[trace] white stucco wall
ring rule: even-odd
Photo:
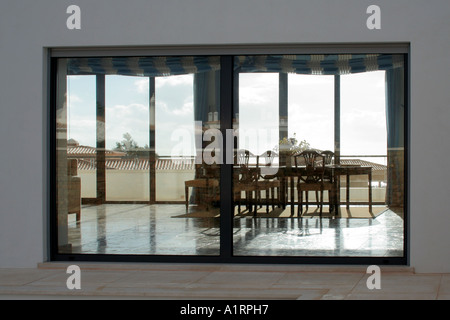
[[[48,112],[45,47],[194,45],[209,44],[255,44],[374,43],[407,42],[411,43],[410,94],[410,224],[410,264],[419,272],[450,272],[449,234],[450,216],[447,202],[450,177],[448,166],[450,135],[450,67],[448,55],[450,47],[450,2],[446,0],[373,0],[318,0],[314,1],[296,0],[151,0],[96,0],[59,1],[55,0],[1,0],[0,5],[0,176],[1,181],[0,204],[0,267],[29,267],[47,259],[48,217]],[[369,30],[366,26],[366,7],[375,3],[381,7],[381,30]],[[71,3],[81,7],[81,30],[67,30],[66,25],[66,9]]]

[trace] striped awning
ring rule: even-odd
[[[270,55],[236,56],[234,64],[235,72],[275,72],[305,74],[337,75],[398,68],[404,65],[403,55],[389,54],[335,54],[321,55],[316,54],[312,55]],[[174,75],[191,74],[220,70],[220,56],[168,56],[166,57],[106,57],[72,58],[68,59],[68,75],[81,75],[104,74],[135,76],[146,76],[150,77]]]
[[[189,74],[204,72],[215,71],[220,69],[220,57],[216,56],[197,56],[175,57],[102,57],[80,58],[74,58],[68,59],[67,70],[69,75],[82,75],[103,74],[114,75],[137,76],[146,76],[150,77]]]
[[[248,56],[242,56],[236,57],[235,64],[235,70],[239,72],[277,72],[303,74],[332,75],[338,75],[391,69],[403,67],[404,63],[403,55],[387,54],[338,54],[340,55],[331,54],[329,55],[270,55]]]

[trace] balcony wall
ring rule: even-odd
[[[149,173],[144,171],[136,170],[106,170],[106,192],[108,201],[149,201]],[[194,178],[194,170],[157,170],[156,175],[156,197],[157,201],[185,201],[184,185],[184,181],[189,180]],[[78,174],[81,178],[81,192],[82,198],[92,198],[96,197],[96,175],[95,171],[89,170],[80,170]],[[361,178],[353,180],[352,177],[350,188],[350,200],[356,202],[364,202],[368,201],[368,195],[367,181]],[[383,187],[372,187],[373,202],[384,202],[386,189]],[[346,197],[345,181],[341,182],[341,201],[345,201]],[[315,197],[314,192],[310,192],[309,201],[315,201]],[[324,191],[324,201],[328,201],[328,193]],[[295,193],[295,199],[297,199],[296,190]],[[262,197],[265,196],[263,191]]]

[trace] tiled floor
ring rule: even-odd
[[[220,242],[220,218],[215,210],[186,218],[184,205],[107,204],[96,206],[84,206],[82,212],[82,223],[76,224],[75,215],[69,215],[68,240],[72,247],[72,253],[101,254],[126,254],[199,255],[218,255]],[[304,217],[265,218],[235,217],[233,232],[234,255],[243,256],[344,256],[357,257],[364,256],[387,257],[403,257],[404,233],[404,220],[391,210],[387,210],[375,218],[356,218]]]
[[[33,269],[0,269],[0,299],[141,299],[164,300],[238,300],[243,299],[260,300],[373,300],[414,299],[425,300],[450,300],[450,274],[416,274],[413,269],[406,267],[381,267],[380,280],[380,289],[369,289],[366,284],[371,274],[367,274],[367,266],[348,266],[248,265],[192,264],[159,264],[77,263],[80,267],[80,290],[68,290],[66,283],[69,276],[66,272],[69,263],[44,263]]]

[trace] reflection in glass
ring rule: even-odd
[[[102,58],[84,58],[58,59],[56,103],[57,150],[56,155],[58,253],[166,255],[218,255],[220,250],[219,196],[220,186],[220,165],[205,162],[204,150],[209,144],[203,133],[219,127],[219,59],[215,57],[106,57]]]
[[[105,165],[106,169],[106,201],[149,201],[149,155],[149,98],[148,77],[114,75],[107,75],[105,79],[105,143],[107,152]]]
[[[240,56],[235,58],[235,82],[234,129],[240,129],[235,152],[237,160],[240,152],[249,156],[243,161],[234,161],[235,220],[233,234],[235,256],[339,256],[402,257],[404,227],[403,212],[404,190],[403,152],[404,108],[404,68],[402,55],[261,55],[257,56]],[[260,172],[268,167],[260,162],[264,148],[278,155],[273,167],[275,173],[269,176],[273,188],[268,188],[268,180]],[[240,136],[252,131],[259,133],[252,139]]]
[[[57,59],[56,82],[55,200],[58,253],[77,254],[214,256],[232,260],[233,256],[342,257],[404,257],[404,149],[405,81],[404,56],[386,54],[326,55],[271,55],[235,56],[233,68],[222,74],[224,80],[234,71],[234,78],[225,84],[220,83],[220,56],[108,57]],[[222,129],[233,131],[234,141],[230,150],[223,150]],[[220,209],[221,190],[233,197],[233,210]],[[234,103],[221,106],[219,93],[232,92],[233,97],[221,97]],[[232,118],[232,127],[228,127],[229,119],[219,117],[228,113]],[[307,155],[312,150],[316,156],[311,163]],[[221,167],[224,154],[229,163]],[[227,174],[232,165],[233,174]]]

